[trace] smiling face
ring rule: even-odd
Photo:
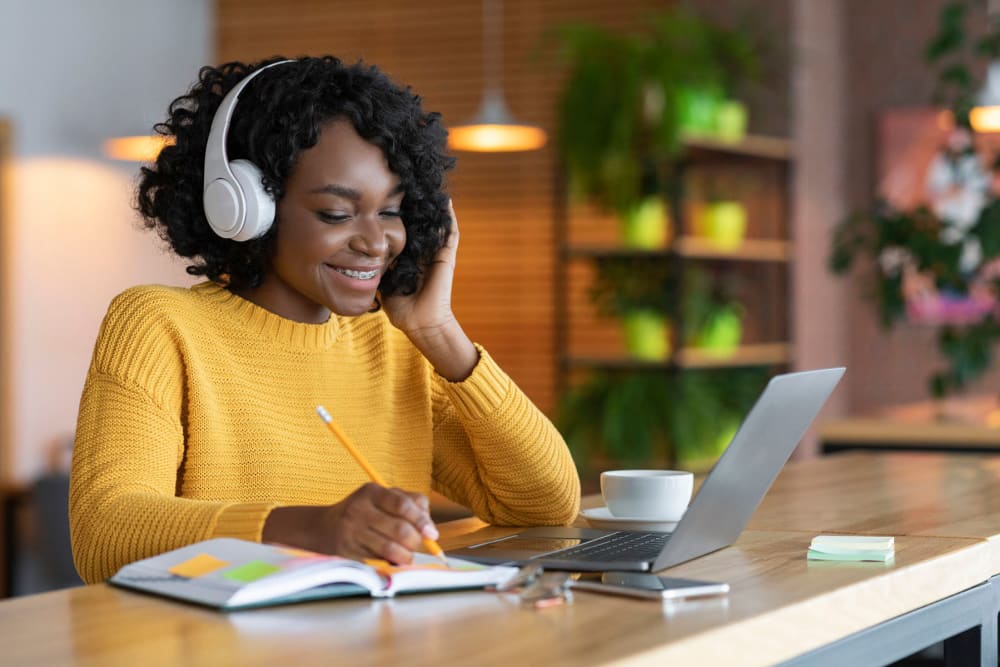
[[[403,193],[397,176],[391,172],[380,148],[363,140],[348,120],[336,120],[325,126],[316,145],[301,153],[285,184],[285,194],[275,209],[278,223],[274,254],[270,268],[259,287],[240,291],[241,296],[278,315],[298,322],[321,323],[328,319],[330,312],[346,316],[360,315],[371,309],[381,277],[406,244],[406,233],[400,214]]]

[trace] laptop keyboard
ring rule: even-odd
[[[620,560],[639,561],[654,560],[660,553],[671,534],[658,532],[637,532],[623,531],[598,539],[592,540],[571,548],[547,555],[547,559],[582,561],[615,561]]]

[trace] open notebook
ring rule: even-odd
[[[126,565],[107,581],[113,585],[227,610],[356,595],[391,597],[398,593],[421,592],[483,587],[502,583],[516,572],[516,567],[485,566],[458,559],[448,559],[448,566],[430,555],[416,554],[414,563],[407,566],[394,566],[385,561],[373,560],[361,562],[278,545],[270,545],[230,538],[216,538],[187,546]]]

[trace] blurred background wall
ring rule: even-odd
[[[163,118],[168,102],[190,84],[199,66],[211,60],[214,46],[214,6],[207,0],[180,0],[168,3],[121,0],[79,3],[62,0],[1,0],[0,11],[0,114],[12,124],[12,163],[2,262],[4,377],[9,403],[4,407],[2,479],[26,482],[47,469],[50,452],[58,450],[74,431],[78,403],[97,330],[110,299],[124,288],[137,283],[186,281],[182,266],[161,252],[155,235],[137,230],[130,204],[137,164],[111,161],[103,156],[100,144],[109,137],[150,132],[152,124]]]

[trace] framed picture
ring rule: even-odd
[[[937,289],[933,277],[917,271],[903,251],[885,253],[879,258],[883,271],[903,271],[903,292],[909,321],[921,324],[972,324],[999,307],[991,283],[1000,273],[1000,259],[983,257],[977,237],[968,233],[978,221],[981,210],[1000,190],[1000,185],[992,167],[1000,153],[1000,134],[976,134],[955,126],[950,112],[938,108],[890,109],[878,118],[878,195],[896,210],[909,211],[925,205],[944,223],[939,237],[944,243],[960,245],[960,270],[972,284],[968,294]]]

